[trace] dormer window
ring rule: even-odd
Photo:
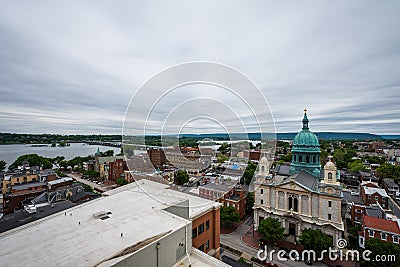
[[[387,237],[386,233],[381,233],[381,240],[386,240],[387,238]]]
[[[373,230],[369,230],[369,237],[374,237],[374,231]]]

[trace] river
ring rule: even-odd
[[[114,150],[114,155],[120,153],[120,148],[114,147],[100,146],[94,145],[90,145],[83,143],[71,143],[70,146],[62,147],[51,147],[51,145],[38,147],[26,144],[0,145],[0,160],[6,161],[8,166],[14,162],[19,156],[26,154],[37,154],[45,157],[52,158],[59,156],[64,156],[68,160],[78,156],[84,156],[93,155],[97,150],[98,147],[102,153],[108,150]]]

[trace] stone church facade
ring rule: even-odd
[[[263,157],[260,161],[255,181],[255,193],[254,216],[255,227],[257,228],[261,220],[268,217],[278,218],[285,230],[285,233],[289,235],[288,240],[296,242],[301,234],[302,230],[308,228],[321,230],[325,233],[332,237],[333,245],[343,236],[344,226],[341,215],[341,210],[342,188],[339,181],[340,177],[335,165],[330,160],[321,171],[319,143],[318,139],[313,133],[309,131],[307,114],[305,109],[303,121],[303,128],[301,132],[297,134],[293,141],[291,166],[280,172],[274,172],[270,173],[270,164],[267,158]]]

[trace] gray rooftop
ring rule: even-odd
[[[377,218],[383,218],[383,213],[381,209],[377,206],[368,206],[364,209],[366,209],[366,215]]]
[[[227,185],[225,184],[221,184],[209,183],[205,185],[202,185],[201,187],[213,190],[215,191],[226,192],[230,191],[231,188]]]
[[[398,184],[395,183],[393,179],[389,178],[385,178],[384,177],[383,182],[389,186],[390,187],[398,187]]]
[[[311,190],[316,191],[318,183],[318,178],[315,177],[306,171],[304,170],[303,170],[298,173],[290,176],[283,180],[282,183],[283,183],[293,178],[295,180],[302,185]]]
[[[23,190],[33,187],[42,186],[44,186],[48,185],[44,182],[35,182],[31,183],[26,183],[17,185],[13,185],[12,188],[14,190]]]

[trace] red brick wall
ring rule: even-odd
[[[213,249],[218,252],[213,256],[219,258],[220,238],[220,210],[219,208],[216,210],[211,210],[197,219],[193,220],[192,225],[192,229],[198,228],[198,226],[204,223],[204,232],[192,239],[192,247],[198,248],[202,245],[204,245],[204,252],[207,253]],[[206,229],[206,221],[209,220],[209,229]],[[208,239],[209,243],[209,247],[207,250],[205,246]]]

